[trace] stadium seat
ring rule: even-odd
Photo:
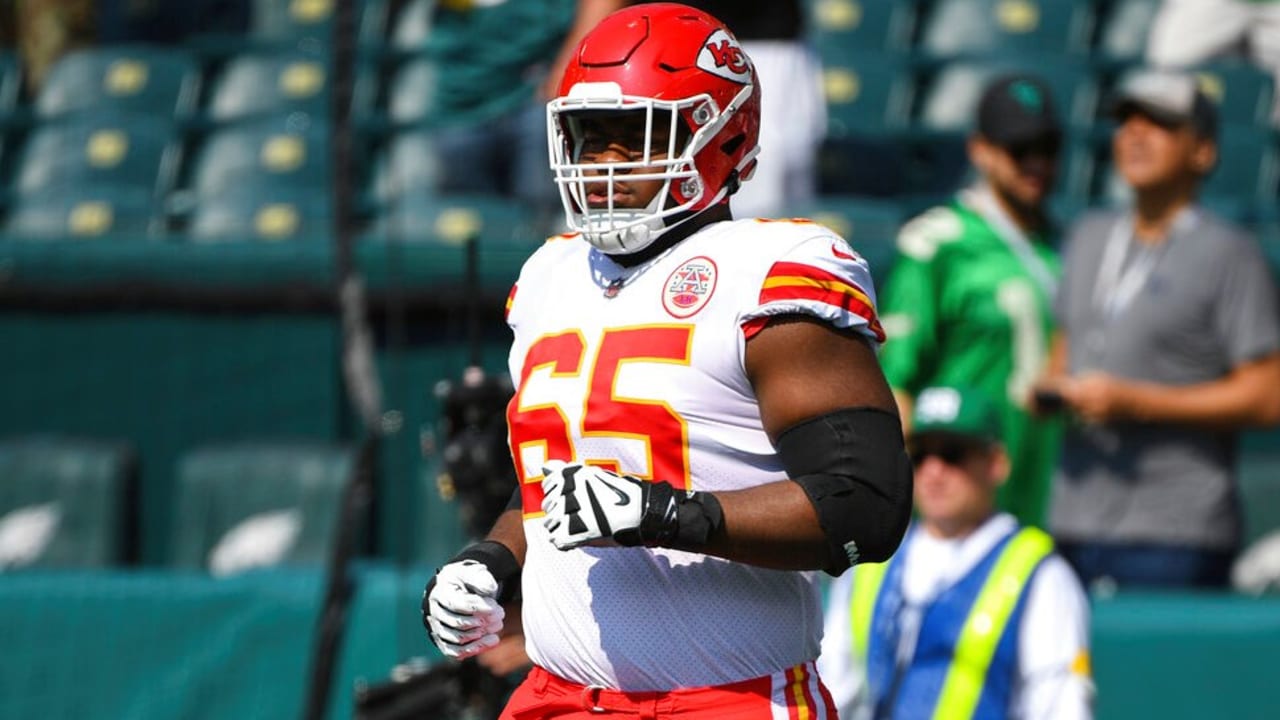
[[[900,227],[908,218],[908,211],[902,203],[891,200],[829,195],[821,195],[808,204],[800,208],[799,214],[831,229],[845,239],[869,263],[876,285],[882,284],[894,261],[896,236]]]
[[[823,83],[828,115],[828,136],[833,137],[876,135],[895,132],[908,126],[914,87],[912,72],[906,59],[887,55],[850,53],[841,58],[824,61]]]
[[[1195,70],[1201,89],[1217,104],[1221,123],[1226,126],[1237,125],[1260,128],[1269,127],[1275,91],[1273,76],[1255,65],[1244,62],[1218,62],[1201,66]]]
[[[1216,167],[1202,188],[1202,196],[1207,201],[1215,199],[1238,202],[1247,210],[1258,204],[1274,206],[1277,201],[1278,186],[1280,182],[1280,149],[1270,131],[1241,128],[1230,128],[1221,133],[1218,142],[1219,161]]]
[[[1122,65],[1142,62],[1145,54],[1149,32],[1156,13],[1162,0],[1109,0],[1098,22],[1097,40],[1093,54],[1094,61],[1101,64]]]
[[[198,100],[199,70],[194,56],[180,48],[116,45],[80,50],[64,56],[54,65],[39,91],[34,103],[36,116],[48,119],[75,113],[95,113],[107,110],[131,112],[159,117],[185,117],[194,111]]]
[[[1098,91],[1095,79],[1087,65],[1068,61],[1052,61],[1045,59],[1030,65],[1012,56],[981,60],[951,61],[926,77],[917,93],[916,127],[927,131],[966,132],[972,127],[981,93],[989,82],[997,76],[1009,73],[1030,73],[1041,77],[1050,89],[1064,126],[1092,126],[1095,117]]]
[[[3,121],[18,105],[22,83],[20,67],[17,58],[12,52],[0,50],[0,127],[4,126]]]
[[[435,101],[436,83],[436,69],[434,63],[429,59],[419,56],[408,59],[396,69],[388,85],[386,101],[388,118],[394,125],[408,125],[425,123],[433,120],[433,105]]]
[[[16,161],[13,189],[20,194],[46,191],[71,185],[122,188],[142,188],[158,192],[166,190],[174,178],[182,150],[174,140],[174,126],[169,120],[137,115],[88,113],[40,124],[31,131]]]
[[[425,45],[432,28],[432,15],[436,4],[435,0],[409,0],[389,22],[391,26],[390,33],[390,45],[399,52],[419,52]]]
[[[136,490],[136,468],[134,455],[128,447],[103,441],[55,436],[25,436],[0,439],[0,571],[23,569],[82,569],[114,567],[131,560],[133,537],[131,510]]]
[[[412,129],[389,136],[375,158],[370,191],[372,201],[380,206],[405,195],[421,195],[435,192],[439,182],[442,170],[434,145],[432,131],[425,129]]]
[[[233,191],[205,197],[197,197],[186,224],[186,236],[191,242],[204,243],[239,242],[276,242],[291,241],[328,243],[332,232],[332,208],[325,189],[289,188],[264,182],[244,186]]]
[[[3,225],[3,238],[30,240],[116,238],[141,238],[159,234],[163,231],[161,216],[155,211],[154,195],[147,189],[122,189],[73,185],[55,192],[32,193],[15,198]]]
[[[1087,57],[1093,18],[1093,4],[1088,0],[935,0],[921,21],[921,33],[918,49],[928,57],[951,58],[972,55],[1036,54],[1057,56],[1066,55]]]
[[[1239,458],[1239,488],[1245,523],[1244,541],[1246,545],[1272,531],[1280,530],[1280,433],[1272,430],[1247,432],[1242,440]]]
[[[333,27],[335,4],[334,0],[252,0],[252,10],[250,32],[255,39],[271,42],[293,43],[299,51],[317,51],[330,44]]]
[[[470,236],[475,235],[483,245],[493,248],[521,248],[527,255],[546,238],[535,213],[523,204],[506,197],[483,195],[459,195],[405,194],[396,202],[390,204],[377,220],[373,229],[374,235],[388,240],[456,247],[464,245]]]
[[[330,182],[330,156],[325,127],[312,125],[305,131],[290,133],[278,119],[265,119],[261,121],[240,125],[232,125],[217,129],[200,142],[191,161],[184,186],[198,196],[210,196],[249,184],[273,183],[285,186],[322,189]]]
[[[908,53],[917,16],[917,0],[813,0],[807,4],[809,36],[824,63],[838,63],[848,55],[869,52]]]
[[[381,210],[373,219],[363,238],[367,251],[379,253],[389,247],[402,246],[428,267],[427,271],[440,290],[450,293],[475,291],[461,286],[467,272],[467,244],[469,238],[475,237],[477,266],[481,292],[499,293],[504,298],[525,260],[556,230],[552,228],[553,219],[541,217],[531,209],[510,198],[485,195],[405,195]]]
[[[1088,205],[1091,200],[1100,154],[1096,148],[1101,141],[1087,130],[1067,134],[1059,156],[1058,173],[1055,185],[1054,202],[1064,208],[1080,209]],[[1069,219],[1065,216],[1059,215],[1059,219]]]
[[[170,547],[173,567],[206,570],[219,574],[282,565],[324,566],[332,543],[344,485],[353,468],[353,453],[344,447],[295,443],[244,443],[192,449],[179,459],[176,475],[176,496]]]
[[[280,116],[298,116],[299,123],[324,121],[329,115],[328,69],[323,59],[300,53],[246,53],[231,58],[212,81],[207,115],[215,123],[235,122],[269,115]]]

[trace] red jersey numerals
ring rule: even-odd
[[[520,384],[506,411],[516,474],[521,480],[525,515],[541,513],[541,468],[524,466],[523,449],[541,445],[546,459],[583,462],[633,474],[648,479],[657,478],[687,489],[689,485],[689,459],[687,423],[668,403],[658,399],[620,396],[615,385],[622,365],[632,363],[690,364],[693,325],[663,325],[605,329],[596,345],[585,398],[562,397],[559,402],[525,406],[523,395],[533,372],[549,367],[551,378],[579,376],[589,347],[580,332],[543,336],[530,347],[524,361]],[[615,458],[579,458],[573,445],[569,419],[562,406],[574,405],[584,402],[579,436],[628,438],[645,442],[648,459],[647,468],[621,467]]]

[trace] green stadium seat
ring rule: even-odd
[[[918,12],[916,0],[812,0],[806,3],[809,36],[824,63],[838,62],[850,53],[865,53],[869,51],[880,51],[892,53],[909,53]]]
[[[1123,65],[1143,62],[1151,25],[1162,0],[1110,0],[1100,18],[1098,24],[1097,39],[1093,53],[1094,61],[1103,64]]]
[[[1218,62],[1201,66],[1195,70],[1201,89],[1217,104],[1221,124],[1229,126],[1240,125],[1261,128],[1269,127],[1275,89],[1272,75],[1253,64],[1245,62]]]
[[[200,142],[189,165],[185,186],[196,195],[209,196],[250,184],[270,183],[321,190],[329,185],[330,152],[325,127],[313,125],[303,131],[290,131],[275,118],[245,124],[230,125],[215,130]]]
[[[297,49],[305,51],[318,51],[329,45],[333,29],[335,5],[334,0],[252,0],[251,7],[252,11],[250,33],[254,38],[262,41],[295,44]]]
[[[188,451],[178,460],[175,503],[170,544],[170,564],[177,568],[206,570],[219,574],[270,566],[323,566],[327,561],[336,530],[343,488],[354,467],[354,455],[348,448],[300,443],[247,443],[202,447]]]
[[[1064,127],[1092,125],[1095,117],[1098,91],[1096,80],[1087,65],[1068,61],[1041,60],[1032,64],[1013,57],[1003,57],[978,60],[958,60],[947,63],[924,79],[917,93],[916,127],[924,130],[948,133],[969,131],[972,127],[981,93],[989,82],[998,76],[1011,73],[1030,73],[1041,77],[1050,89]]]
[[[328,243],[332,234],[332,211],[328,196],[324,190],[282,187],[262,183],[246,185],[234,191],[198,198],[188,217],[185,234],[189,241],[199,243],[248,242],[277,242],[292,241]]]
[[[510,198],[485,195],[442,195],[422,194],[403,196],[380,211],[373,219],[362,240],[367,252],[382,253],[386,247],[395,246],[412,255],[424,266],[434,282],[453,283],[453,290],[458,290],[466,274],[467,242],[472,237],[476,238],[478,272],[482,291],[500,293],[504,298],[525,260],[556,230],[548,228],[555,221],[540,216],[530,208]]]
[[[156,211],[152,193],[147,190],[128,189],[118,190],[108,187],[71,186],[57,192],[28,194],[15,198],[3,225],[3,237],[8,239],[39,240],[126,238],[140,238],[162,234],[163,226],[162,219]]]
[[[105,110],[125,111],[161,117],[185,117],[194,111],[198,100],[199,68],[193,55],[179,48],[117,45],[100,47],[73,52],[63,57],[53,66],[35,98],[34,111],[39,118],[53,118],[75,113],[96,113]]]
[[[844,57],[823,62],[823,85],[828,115],[828,136],[833,137],[876,135],[895,132],[909,126],[914,87],[913,74],[906,59],[876,54],[850,54]]]
[[[1280,430],[1258,430],[1245,433],[1238,460],[1239,488],[1245,524],[1244,536],[1245,546],[1273,531],[1280,530]]]
[[[12,189],[20,194],[48,191],[74,185],[121,188],[128,187],[164,192],[172,182],[180,157],[180,147],[175,141],[174,125],[168,120],[130,114],[90,113],[41,123],[30,132],[17,160]]]
[[[303,53],[264,53],[234,55],[213,78],[209,92],[208,119],[216,123],[236,122],[264,116],[296,116],[299,123],[324,121],[329,115],[329,91],[328,68],[324,59]]]
[[[841,236],[869,263],[875,282],[879,285],[886,278],[895,256],[895,246],[898,230],[910,216],[904,204],[895,200],[831,195],[820,195],[808,204],[799,208],[799,214],[827,227]]]
[[[322,57],[332,43],[338,3],[334,0],[252,0],[249,36],[259,47],[293,50]],[[357,41],[361,46],[375,48],[381,45],[386,26],[387,0],[354,0]]]
[[[131,560],[133,537],[131,524],[136,478],[135,458],[129,447],[104,441],[56,436],[24,436],[0,439],[0,571],[20,569],[83,569],[115,567]]]
[[[1069,55],[1087,58],[1093,19],[1093,3],[1088,0],[935,0],[922,19],[920,39],[917,47],[924,55],[939,58],[951,58],[974,55],[1035,54],[1058,56]]]
[[[390,42],[392,47],[401,52],[414,53],[423,49],[431,32],[435,0],[408,0],[390,22]]]
[[[426,129],[412,129],[387,136],[384,145],[376,155],[372,172],[370,193],[375,204],[383,205],[405,195],[420,195],[434,192],[438,186],[442,171],[431,131]]]
[[[462,247],[473,234],[484,244],[494,249],[520,248],[528,255],[547,237],[535,213],[525,205],[510,198],[486,195],[437,195],[424,193],[416,195],[404,194],[397,202],[391,203],[377,219],[372,230],[372,236],[394,242],[422,243],[450,247]]]
[[[434,108],[436,88],[436,66],[430,59],[419,56],[406,60],[396,69],[387,89],[386,111],[389,121],[396,125],[410,125],[426,123],[434,120]]]
[[[21,69],[16,55],[10,51],[0,50],[0,122],[9,115],[18,105],[20,98],[20,91],[22,84]]]

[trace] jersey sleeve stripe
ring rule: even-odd
[[[789,285],[776,288],[767,288],[762,290],[760,300],[761,304],[789,301],[809,301],[825,304],[856,315],[864,320],[878,342],[883,342],[886,338],[883,329],[872,307],[864,294],[851,292],[852,288],[830,290],[825,288],[799,285]]]
[[[504,313],[504,318],[509,318],[516,294],[518,285],[514,283],[505,302]]]

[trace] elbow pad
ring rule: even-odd
[[[863,407],[837,410],[793,426],[782,433],[777,442],[778,454],[790,478],[804,489],[815,510],[828,543],[827,573],[837,576],[853,564],[860,562],[884,562],[895,552],[905,532],[911,516],[913,472],[904,444],[900,420],[894,413],[876,408]]]

